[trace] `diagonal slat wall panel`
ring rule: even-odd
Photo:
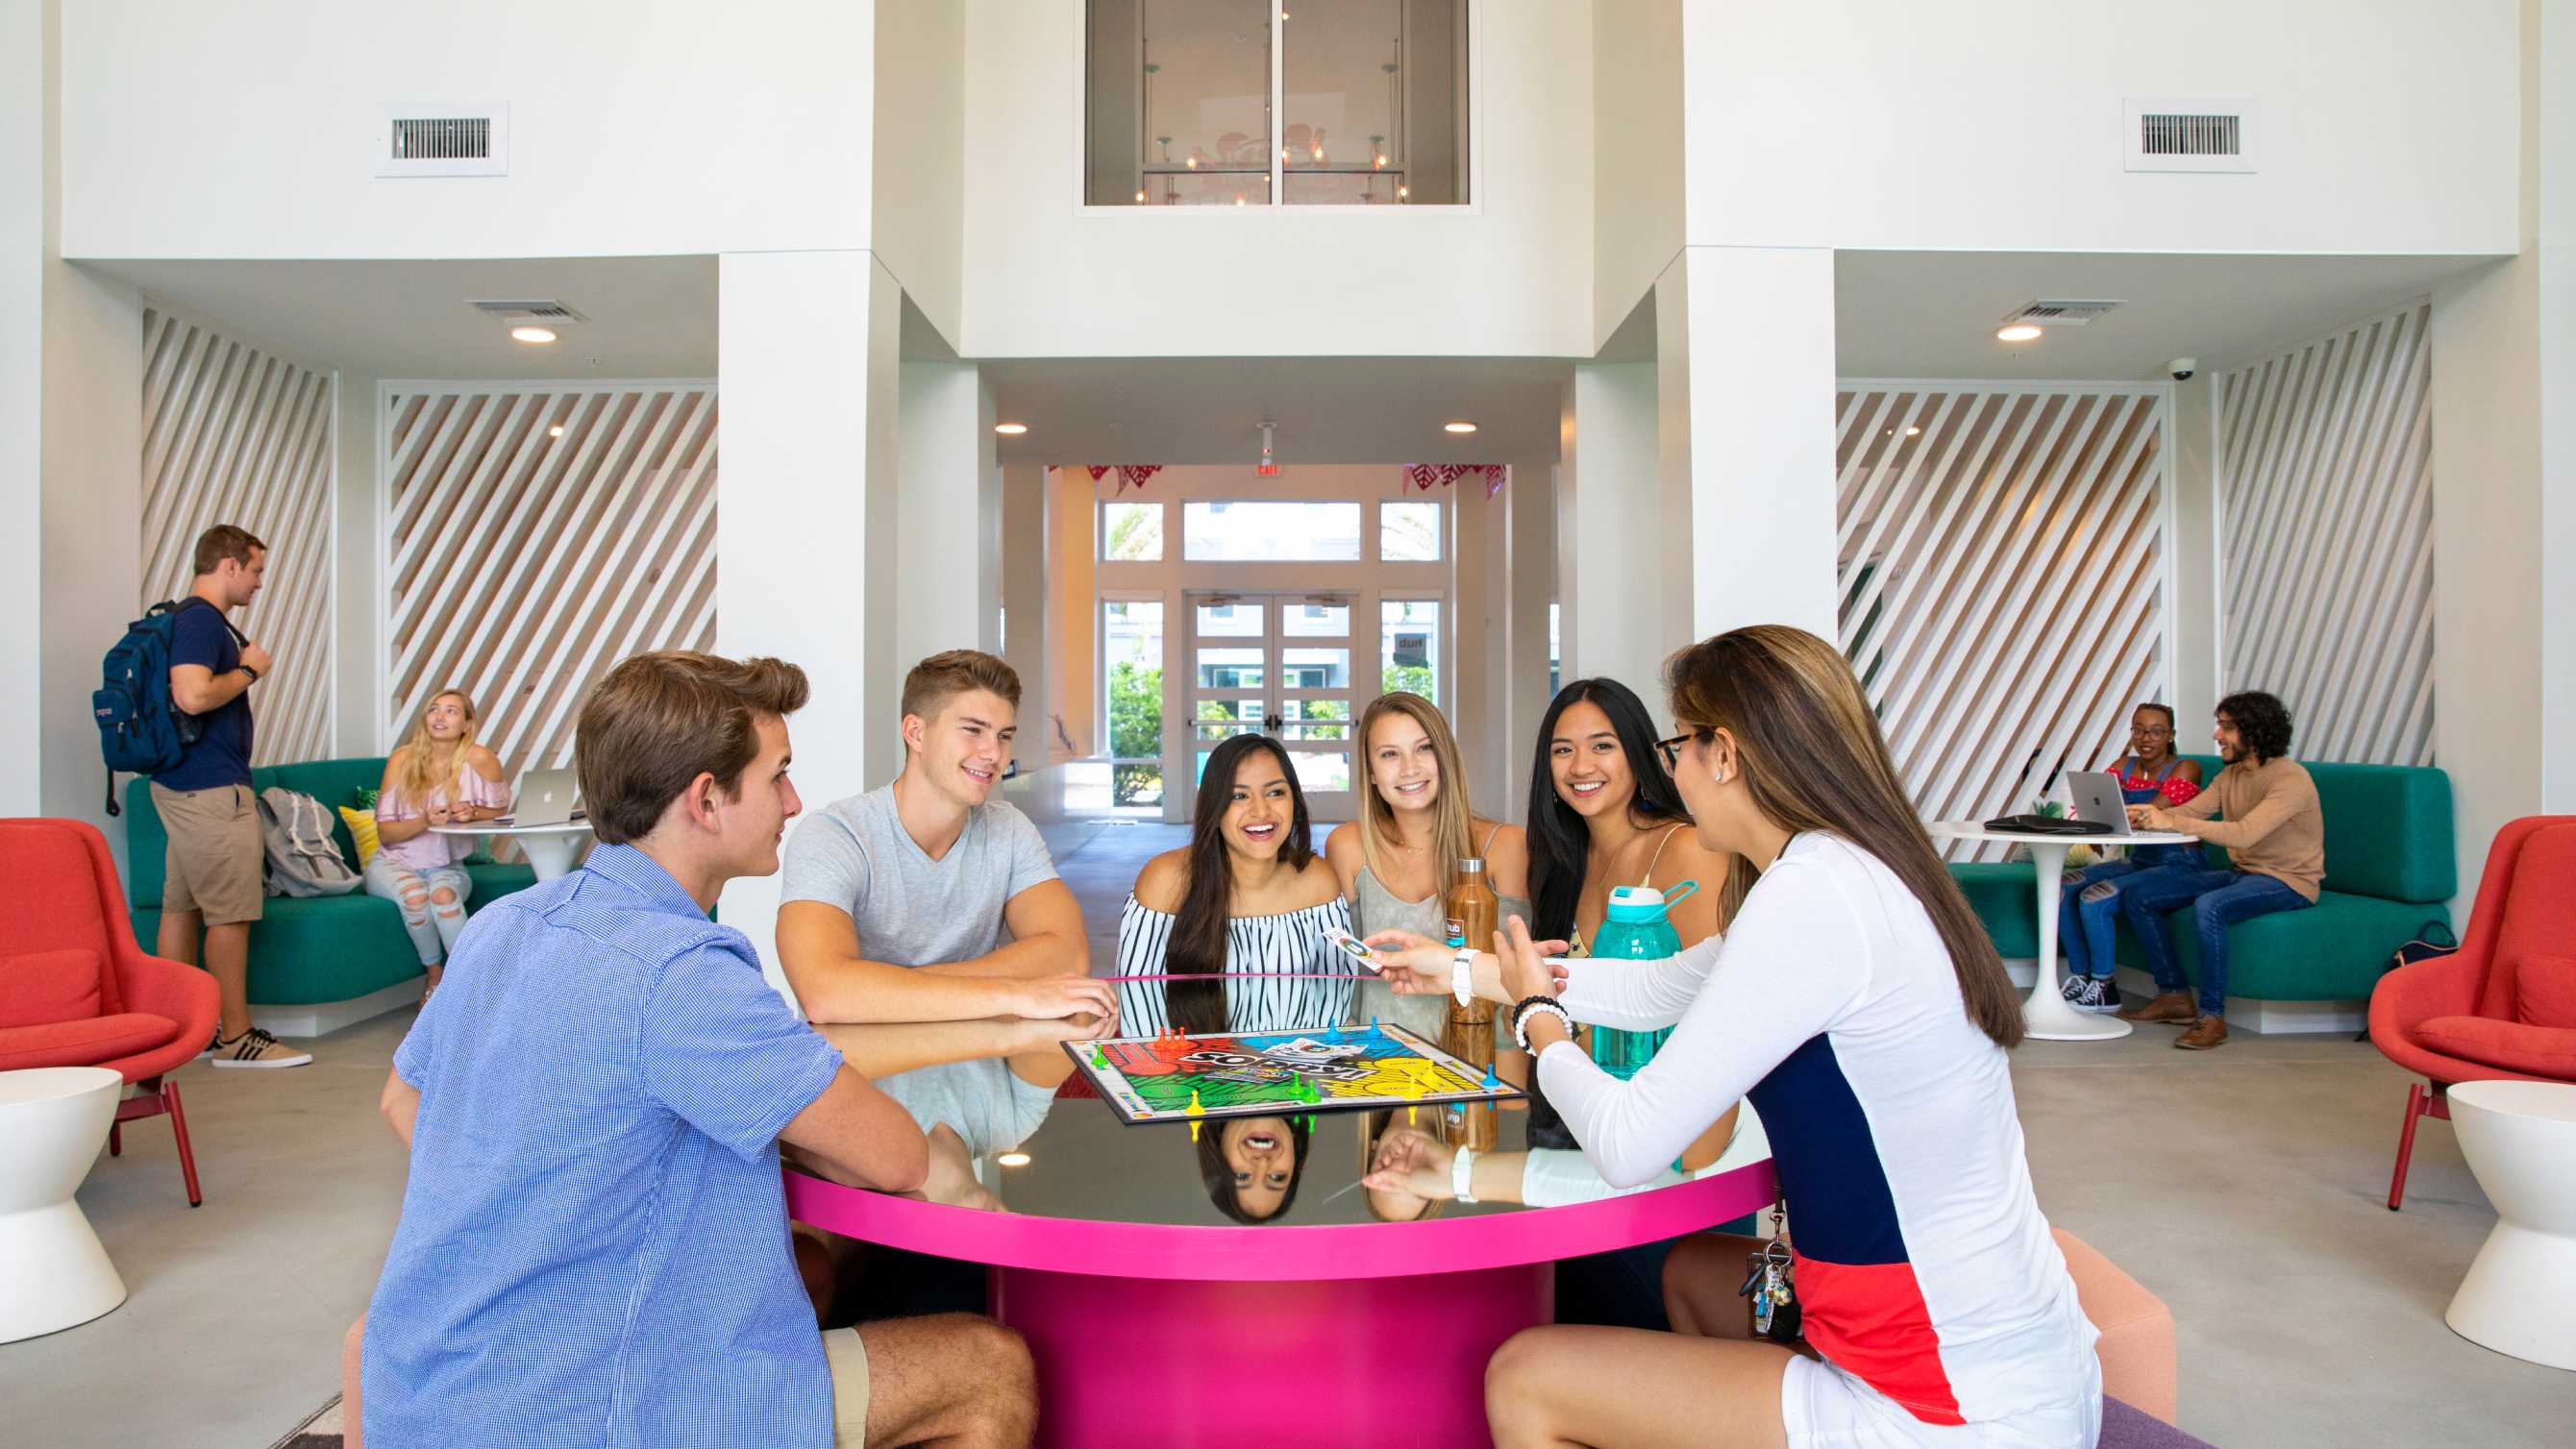
[[[438,689],[463,687],[482,712],[481,736],[510,772],[571,765],[578,701],[607,668],[633,652],[666,647],[712,649],[715,632],[716,387],[711,383],[594,383],[575,387],[498,384],[388,384],[383,400],[385,538],[389,609],[385,742],[398,744]]]
[[[2433,764],[2433,611],[2429,303],[2419,301],[2217,378],[2222,678],[2228,689],[2264,689],[2281,696],[2298,724],[2295,752],[2305,759],[2423,766]]]
[[[269,546],[264,589],[233,622],[274,655],[274,669],[255,692],[254,765],[321,758],[330,752],[334,674],[332,534],[334,378],[154,308],[144,311],[142,519],[143,604],[183,596],[193,583],[193,544],[206,528],[227,522],[247,529]]]
[[[2057,769],[2105,765],[2125,747],[2129,713],[2138,701],[2169,698],[2166,398],[2163,388],[2057,388],[1845,381],[1838,398],[1839,639],[1876,708],[1896,763],[1927,820],[1976,820],[2028,809]],[[2003,847],[1950,843],[1953,858],[2000,857]]]

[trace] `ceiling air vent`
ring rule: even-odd
[[[2038,299],[2024,305],[2003,316],[2002,325],[2026,324],[2046,327],[2083,326],[2124,304],[2117,300]]]
[[[508,108],[502,105],[426,104],[386,106],[377,142],[374,174],[379,177],[499,176],[507,173]]]
[[[2126,99],[2125,169],[2132,171],[2245,172],[2254,170],[2252,146],[2253,102],[2245,98],[2208,98],[2144,97]]]
[[[525,299],[493,300],[480,299],[469,302],[472,307],[506,325],[529,324],[560,325],[587,321],[584,316],[560,301],[549,299]]]

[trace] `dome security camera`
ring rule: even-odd
[[[2198,370],[2197,358],[2189,357],[2178,357],[2169,360],[2167,364],[2169,375],[2177,382],[2189,380]]]

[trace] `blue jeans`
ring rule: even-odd
[[[2101,862],[2086,868],[2062,889],[2058,938],[2073,974],[2108,978],[2114,971],[2114,941],[2119,902],[2117,885],[2092,900],[2082,899],[2087,888],[2169,865],[2199,867],[2203,857],[2198,844],[2132,846],[2126,858]]]
[[[2223,1015],[2228,971],[2228,927],[2261,915],[2309,906],[2314,903],[2275,877],[2253,873],[2168,866],[2131,875],[2118,896],[2121,907],[2146,954],[2159,991],[2172,994],[2186,989],[2167,931],[2163,913],[2191,903],[2201,955],[2197,1007],[2203,1015]]]

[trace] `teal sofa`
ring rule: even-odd
[[[394,903],[358,892],[340,896],[304,898],[271,896],[250,935],[248,994],[252,1003],[273,1006],[307,1006],[352,1001],[423,975],[420,962]],[[148,948],[156,940],[164,882],[166,833],[154,807],[146,778],[127,783],[124,800],[127,833],[128,901],[136,937]],[[254,789],[280,786],[316,797],[333,813],[334,839],[353,870],[357,868],[356,847],[337,808],[355,804],[357,792],[381,783],[386,760],[379,757],[317,761],[254,769]],[[468,902],[469,913],[535,882],[526,864],[467,863],[473,886]]]
[[[2366,1000],[2398,947],[2417,936],[2429,921],[2449,925],[2448,901],[2456,892],[2452,797],[2447,775],[2439,769],[2303,762],[2315,781],[2323,813],[2327,873],[2321,898],[2313,908],[2254,918],[2230,928],[2230,996],[2269,1001]],[[1951,864],[1951,871],[2005,959],[2025,959],[2037,955],[2033,868],[2028,862]],[[2179,966],[2195,983],[2198,976],[2198,935],[2188,906],[2167,916]],[[2146,957],[2126,922],[2121,923],[2115,955],[2120,964],[2145,969]],[[2193,755],[2211,780],[2222,766],[2214,757]],[[2224,867],[2226,852],[2206,846],[2213,865]]]

